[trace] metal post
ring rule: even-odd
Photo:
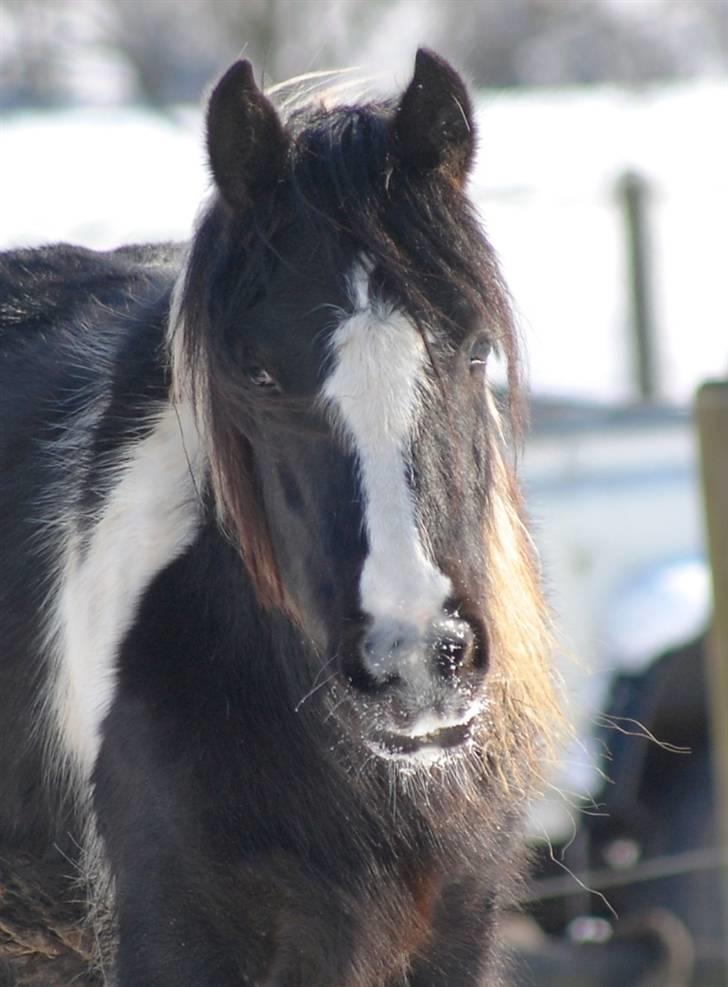
[[[728,972],[728,380],[705,383],[698,392],[696,406],[701,452],[706,526],[713,585],[714,613],[708,653],[707,679],[715,786],[715,812],[717,836],[722,853],[723,866],[721,871],[723,939],[725,963]]]
[[[649,261],[650,251],[648,221],[648,208],[649,189],[644,177],[628,171],[618,180],[617,191],[622,205],[625,232],[630,315],[633,338],[634,370],[638,394],[642,400],[653,400],[657,395],[657,371],[655,349],[655,339]]]

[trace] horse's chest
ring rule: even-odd
[[[292,861],[280,859],[274,861],[267,879],[253,878],[247,885],[245,964],[246,980],[257,987],[272,987],[289,982],[314,983],[319,987],[376,987],[383,983],[395,982],[405,976],[412,956],[424,949],[431,938],[435,908],[443,884],[440,875],[429,869],[409,874],[377,874],[375,868],[366,878],[352,879],[351,887],[343,883],[334,884]]]

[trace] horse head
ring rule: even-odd
[[[458,74],[438,56],[420,49],[411,82],[399,99],[331,107],[315,99],[283,114],[255,84],[249,62],[236,62],[215,87],[208,108],[207,141],[216,194],[200,224],[180,286],[173,323],[177,393],[191,397],[207,448],[218,515],[241,550],[262,605],[282,610],[297,624],[317,656],[308,681],[367,746],[385,758],[431,761],[469,745],[490,705],[493,650],[503,649],[503,558],[510,553],[512,591],[525,613],[537,597],[501,452],[503,428],[487,378],[491,350],[503,352],[515,383],[517,360],[509,303],[492,250],[467,196],[466,182],[476,146],[471,101]]]

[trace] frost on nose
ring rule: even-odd
[[[461,668],[468,665],[472,660],[476,651],[476,639],[472,626],[466,621],[452,616],[435,623],[432,628],[433,641],[432,646],[438,673],[445,680],[453,679]]]
[[[425,688],[429,685],[430,675],[422,645],[422,636],[414,625],[391,622],[384,622],[373,626],[362,641],[361,657],[367,671],[379,684],[404,683],[409,686]]]
[[[475,634],[470,624],[458,618],[443,616],[422,629],[412,624],[385,622],[373,625],[364,637],[361,647],[361,657],[367,672],[380,684],[398,682],[412,689],[425,691],[438,682],[452,682],[462,668],[472,663],[476,650]]]

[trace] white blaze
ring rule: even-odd
[[[374,619],[374,628],[401,625],[422,633],[428,624],[442,614],[442,606],[451,592],[451,582],[429,559],[418,530],[414,500],[406,476],[406,451],[416,433],[420,407],[426,393],[425,348],[420,334],[404,315],[374,308],[369,302],[366,277],[359,273],[354,284],[356,310],[334,333],[332,343],[336,364],[322,391],[329,407],[334,410],[357,455],[365,504],[365,521],[369,552],[364,564],[360,587],[362,609]]]

